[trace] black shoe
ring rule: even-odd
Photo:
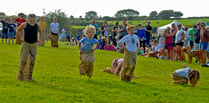
[[[209,67],[208,65],[200,65],[203,67]]]

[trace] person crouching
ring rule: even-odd
[[[200,78],[200,74],[199,71],[194,69],[192,71],[190,67],[186,67],[188,66],[184,63],[183,62],[183,67],[185,68],[176,70],[172,73],[172,79],[174,80],[173,83],[176,84],[187,84],[188,82],[188,80],[193,88],[196,84],[197,85],[198,82]]]

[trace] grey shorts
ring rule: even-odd
[[[198,43],[194,43],[194,50],[200,50],[200,44]]]

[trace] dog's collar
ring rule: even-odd
[[[196,53],[195,52],[195,50],[192,50],[188,52],[186,53],[189,54],[192,52]]]

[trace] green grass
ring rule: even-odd
[[[72,26],[72,28],[77,29],[84,29],[86,27],[84,26]]]
[[[101,72],[105,67],[111,67],[111,63],[114,58],[123,57],[123,54],[107,51],[96,50],[95,55],[95,65],[93,77],[90,79],[86,76],[81,76],[79,73],[78,66],[80,62],[79,57],[78,46],[73,46],[65,45],[61,42],[59,48],[51,48],[49,43],[49,41],[45,47],[38,47],[36,62],[33,75],[35,81],[33,82],[22,81],[16,80],[20,55],[20,45],[4,44],[0,44],[0,103],[177,103],[181,102],[188,103],[207,103],[209,100],[208,96],[209,92],[209,72],[208,74],[209,68],[202,68],[199,64],[193,63],[187,65],[193,69],[199,69],[201,76],[199,84],[195,87],[191,87],[190,85],[182,85],[172,84],[171,72],[182,67],[182,62],[177,62],[161,60],[139,56],[137,58],[137,62],[135,70],[135,74],[140,78],[134,79],[130,82],[124,82],[120,81],[119,76],[109,74]]]
[[[207,22],[209,22],[209,19],[180,19],[182,20],[177,20],[178,22],[184,24],[182,25],[191,26],[197,24],[198,21]],[[151,22],[151,26],[156,27],[164,26],[165,25],[170,23],[174,21],[175,20],[150,20]],[[146,20],[131,21],[127,20],[127,23],[130,24],[137,26],[138,23],[141,23],[144,27],[147,23],[146,24]],[[117,21],[110,21],[107,23],[113,22],[114,25]],[[121,22],[123,21],[119,21],[119,24],[123,23]]]

